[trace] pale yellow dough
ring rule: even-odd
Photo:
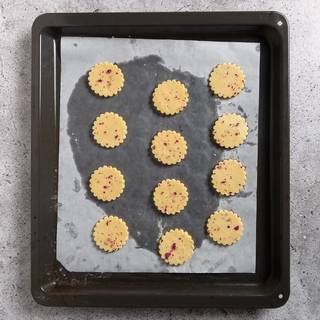
[[[230,98],[239,94],[244,87],[245,83],[245,77],[244,73],[240,67],[234,64],[230,63],[223,63],[225,64],[220,64],[215,67],[211,73],[209,77],[209,85],[213,93],[218,96],[222,98]]]
[[[89,86],[96,94],[100,96],[109,97],[115,95],[120,92],[123,87],[124,83],[124,76],[120,68],[116,65],[112,63],[108,62],[103,62],[95,65],[92,68],[89,72],[88,78]]]
[[[122,248],[126,243],[128,239],[129,234],[127,225],[122,219],[115,216],[107,216],[97,222],[93,230],[93,238],[97,246],[101,249],[107,252],[111,252],[116,251]]]
[[[174,80],[167,80],[158,85],[154,91],[152,100],[155,107],[159,112],[165,115],[173,115],[178,113],[182,111],[187,105],[189,98],[188,90],[180,81]]]
[[[155,158],[160,162],[167,165],[171,165],[176,164],[182,161],[185,157],[187,153],[187,144],[183,136],[179,133],[175,131],[169,130],[165,130],[160,132],[153,138],[151,146],[151,150]]]
[[[239,216],[231,211],[225,210],[220,210],[213,213],[209,218],[207,222],[207,231],[210,237],[219,244],[226,245],[230,245],[238,241],[241,237],[244,229],[243,224]]]
[[[173,179],[166,179],[159,183],[155,189],[153,195],[154,203],[157,208],[163,213],[169,215],[173,215],[182,211],[187,204],[188,200],[188,191],[184,184],[181,181]]]
[[[213,127],[213,137],[217,144],[218,144],[222,147],[228,148],[232,148],[237,147],[242,144],[245,140],[248,134],[248,128],[246,120],[241,116],[237,114],[231,113],[225,113],[216,120]]]
[[[244,186],[246,182],[246,170],[244,166],[238,161],[229,159],[230,160],[224,160],[218,163],[213,170],[211,178],[212,184],[215,189],[219,193],[223,195],[230,196],[234,195],[240,192]]]
[[[127,127],[126,123],[121,116],[115,113],[111,112],[106,112],[97,117],[93,124],[92,131],[93,136],[96,142],[100,145],[107,148],[112,148],[120,145],[125,140],[127,133]]]
[[[185,231],[181,229],[171,229],[162,236],[159,242],[159,253],[161,257],[164,261],[170,265],[180,265],[184,263],[192,257],[194,250],[194,242],[191,236]]]
[[[121,172],[117,169],[113,167],[109,166],[103,166],[95,170],[92,174],[89,182],[91,191],[96,198],[103,201],[109,201],[114,200],[119,197],[122,193],[124,189],[125,185],[125,180]]]

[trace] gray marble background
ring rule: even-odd
[[[319,214],[320,206],[319,194],[320,190],[320,133],[319,129],[320,113],[320,62],[319,58],[320,46],[320,9],[318,0],[271,0],[267,1],[247,0],[187,1],[189,0],[163,1],[140,0],[136,1],[40,0],[28,1],[12,0],[1,0],[0,5],[0,93],[1,97],[0,118],[0,244],[0,320],[19,320],[23,319],[42,320],[60,319],[67,320],[107,319],[114,320],[130,318],[159,320],[172,319],[241,319],[286,320],[301,319],[318,320],[320,312],[319,281],[320,218]],[[128,309],[50,308],[39,306],[33,301],[30,292],[30,148],[31,108],[30,104],[31,54],[31,25],[37,15],[47,12],[146,11],[228,10],[276,10],[285,14],[290,22],[291,139],[291,297],[285,306],[274,310],[247,310],[213,309],[192,310],[188,309]]]
[[[163,272],[202,273],[255,272],[256,240],[256,209],[257,155],[260,43],[251,43],[132,39],[120,39],[64,37],[61,41],[61,63],[60,128],[57,247],[57,258],[67,270],[82,272]],[[208,181],[213,167],[221,159],[239,159],[246,166],[247,182],[243,191],[232,197],[219,197]],[[207,217],[217,209],[233,209],[241,218],[244,224],[244,233],[240,241],[231,246],[218,246],[208,238],[205,228]],[[94,224],[106,214],[118,215],[128,223],[130,236],[127,244],[120,250],[109,255],[94,246],[91,235]],[[221,99],[213,97],[208,86],[208,76],[214,65],[229,61],[240,65],[246,75],[246,87],[239,95],[231,99]],[[183,134],[188,144],[188,155],[178,166],[160,166],[150,155],[150,142],[155,133],[165,129],[177,130]],[[174,117],[165,117],[156,112],[150,103],[152,92],[157,85],[166,79],[178,79],[187,86],[189,93],[189,103],[184,111]],[[192,259],[181,266],[170,267],[159,258],[157,243],[162,234],[172,228],[181,228],[190,233],[194,240],[196,248]],[[244,144],[232,150],[225,150],[216,146],[211,137],[212,125],[219,115],[226,112],[233,112],[245,116],[249,127],[249,134]],[[87,85],[87,73],[94,64],[101,61],[115,61],[123,71],[125,79],[124,89],[116,96],[106,99],[93,94]],[[189,201],[183,212],[174,216],[159,214],[152,201],[152,191],[159,181],[166,178],[176,178],[184,182],[189,190]],[[88,189],[88,182],[94,169],[106,164],[115,166],[123,172],[126,180],[126,188],[120,198],[107,204],[93,197]],[[121,146],[108,150],[97,145],[91,137],[91,126],[96,116],[107,111],[118,112],[126,121],[128,128],[127,138]]]

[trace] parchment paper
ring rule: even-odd
[[[195,41],[89,38],[63,37],[61,41],[61,81],[60,126],[57,248],[57,258],[67,270],[81,272],[161,272],[202,273],[255,272],[256,248],[256,202],[258,113],[260,45],[256,43],[238,43]],[[237,158],[247,166],[247,184],[244,191],[236,196],[228,198],[218,196],[210,186],[209,177],[215,164],[222,158]],[[182,266],[169,268],[157,255],[157,241],[164,232],[174,226],[187,230],[195,240],[196,250],[191,260]],[[250,131],[246,143],[232,151],[225,151],[215,146],[210,137],[213,122],[222,112],[234,112],[244,115],[247,119]],[[150,141],[156,132],[164,129],[171,129],[181,131],[188,142],[188,155],[180,165],[167,167],[157,164],[149,154]],[[246,89],[233,99],[223,100],[213,97],[207,85],[208,75],[215,64],[231,61],[241,66],[246,76]],[[231,247],[224,247],[214,244],[206,235],[205,226],[208,216],[217,209],[230,209],[236,211],[243,221],[245,230],[242,239]],[[189,106],[175,117],[164,117],[155,112],[150,103],[152,91],[157,84],[168,79],[178,79],[187,85],[190,96]],[[101,251],[94,245],[91,235],[94,223],[106,214],[113,214],[122,217],[129,226],[130,238],[126,246],[117,252],[110,254]],[[152,192],[157,183],[166,178],[179,178],[187,185],[190,195],[189,202],[183,213],[170,217],[158,213],[152,202]],[[119,95],[106,99],[94,95],[87,86],[87,72],[96,62],[113,61],[121,67],[125,76],[125,86]],[[88,190],[88,180],[93,170],[104,164],[113,165],[122,171],[126,180],[126,190],[120,198],[110,203],[104,203],[95,199]],[[97,115],[107,111],[114,111],[123,116],[128,126],[128,136],[124,143],[117,148],[108,150],[97,145],[91,137],[91,126]]]

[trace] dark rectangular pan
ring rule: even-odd
[[[35,20],[32,31],[32,293],[35,300],[42,305],[58,306],[195,307],[278,307],[284,304],[289,296],[289,109],[288,86],[288,26],[285,18],[277,12],[215,12],[191,13],[111,13],[45,14]],[[237,273],[219,274],[109,273],[69,273],[56,261],[55,244],[56,237],[59,135],[60,57],[60,36],[89,36],[204,40],[211,41],[257,41],[261,43],[258,172],[256,273],[251,274]]]

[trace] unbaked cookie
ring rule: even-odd
[[[97,169],[92,173],[89,184],[91,191],[96,198],[103,201],[109,201],[114,200],[119,197],[122,193],[124,189],[125,185],[125,180],[121,172],[117,169],[111,166],[102,166]]]
[[[221,161],[217,164],[213,170],[211,178],[213,187],[215,188],[217,192],[223,195],[230,196],[234,195],[240,192],[244,186],[246,182],[246,170],[244,166],[238,161],[229,159],[230,160],[225,160]]]
[[[188,191],[184,184],[181,181],[173,179],[166,179],[159,183],[155,189],[153,194],[153,198],[155,206],[163,213],[169,215],[173,215],[182,211],[187,204],[188,200]]]
[[[126,123],[121,116],[115,113],[111,112],[106,112],[97,117],[93,124],[92,131],[93,136],[96,142],[100,145],[107,148],[113,148],[120,145],[125,140],[127,133],[127,127]]]
[[[222,147],[228,148],[232,148],[237,147],[242,144],[245,140],[248,134],[248,128],[246,120],[241,116],[237,114],[231,113],[225,113],[216,120],[213,127],[213,132],[212,132],[214,140]]]
[[[209,218],[207,222],[207,231],[210,237],[215,241],[220,244],[225,245],[230,245],[238,241],[241,237],[244,229],[243,224],[239,216],[231,211],[225,210],[220,210],[213,213]]]
[[[220,64],[215,67],[211,73],[209,77],[209,85],[213,93],[218,96],[222,98],[230,98],[239,94],[244,87],[245,83],[245,77],[244,73],[240,67],[234,64],[228,63],[223,63],[225,64]]]
[[[160,162],[164,164],[169,165],[177,164],[185,158],[187,151],[187,144],[183,136],[179,133],[175,131],[169,130],[165,130],[156,134],[153,139],[151,146],[151,150],[155,158]]]
[[[122,219],[115,216],[107,216],[97,222],[93,230],[93,238],[97,246],[101,249],[105,251],[110,252],[116,251],[123,247],[126,243],[128,239],[129,234],[127,225]]]
[[[191,236],[185,231],[181,229],[171,229],[162,236],[159,242],[159,253],[161,257],[164,261],[170,265],[180,265],[184,263],[192,257],[194,250],[194,242]]]
[[[182,111],[187,105],[189,98],[188,90],[180,81],[174,80],[167,80],[158,85],[154,91],[152,100],[155,107],[159,112],[165,115],[173,115],[178,113]]]
[[[120,92],[123,87],[124,83],[124,77],[122,72],[120,68],[116,65],[112,63],[108,62],[104,62],[94,65],[89,72],[88,78],[89,86],[96,94],[100,96],[109,97],[115,95]]]

